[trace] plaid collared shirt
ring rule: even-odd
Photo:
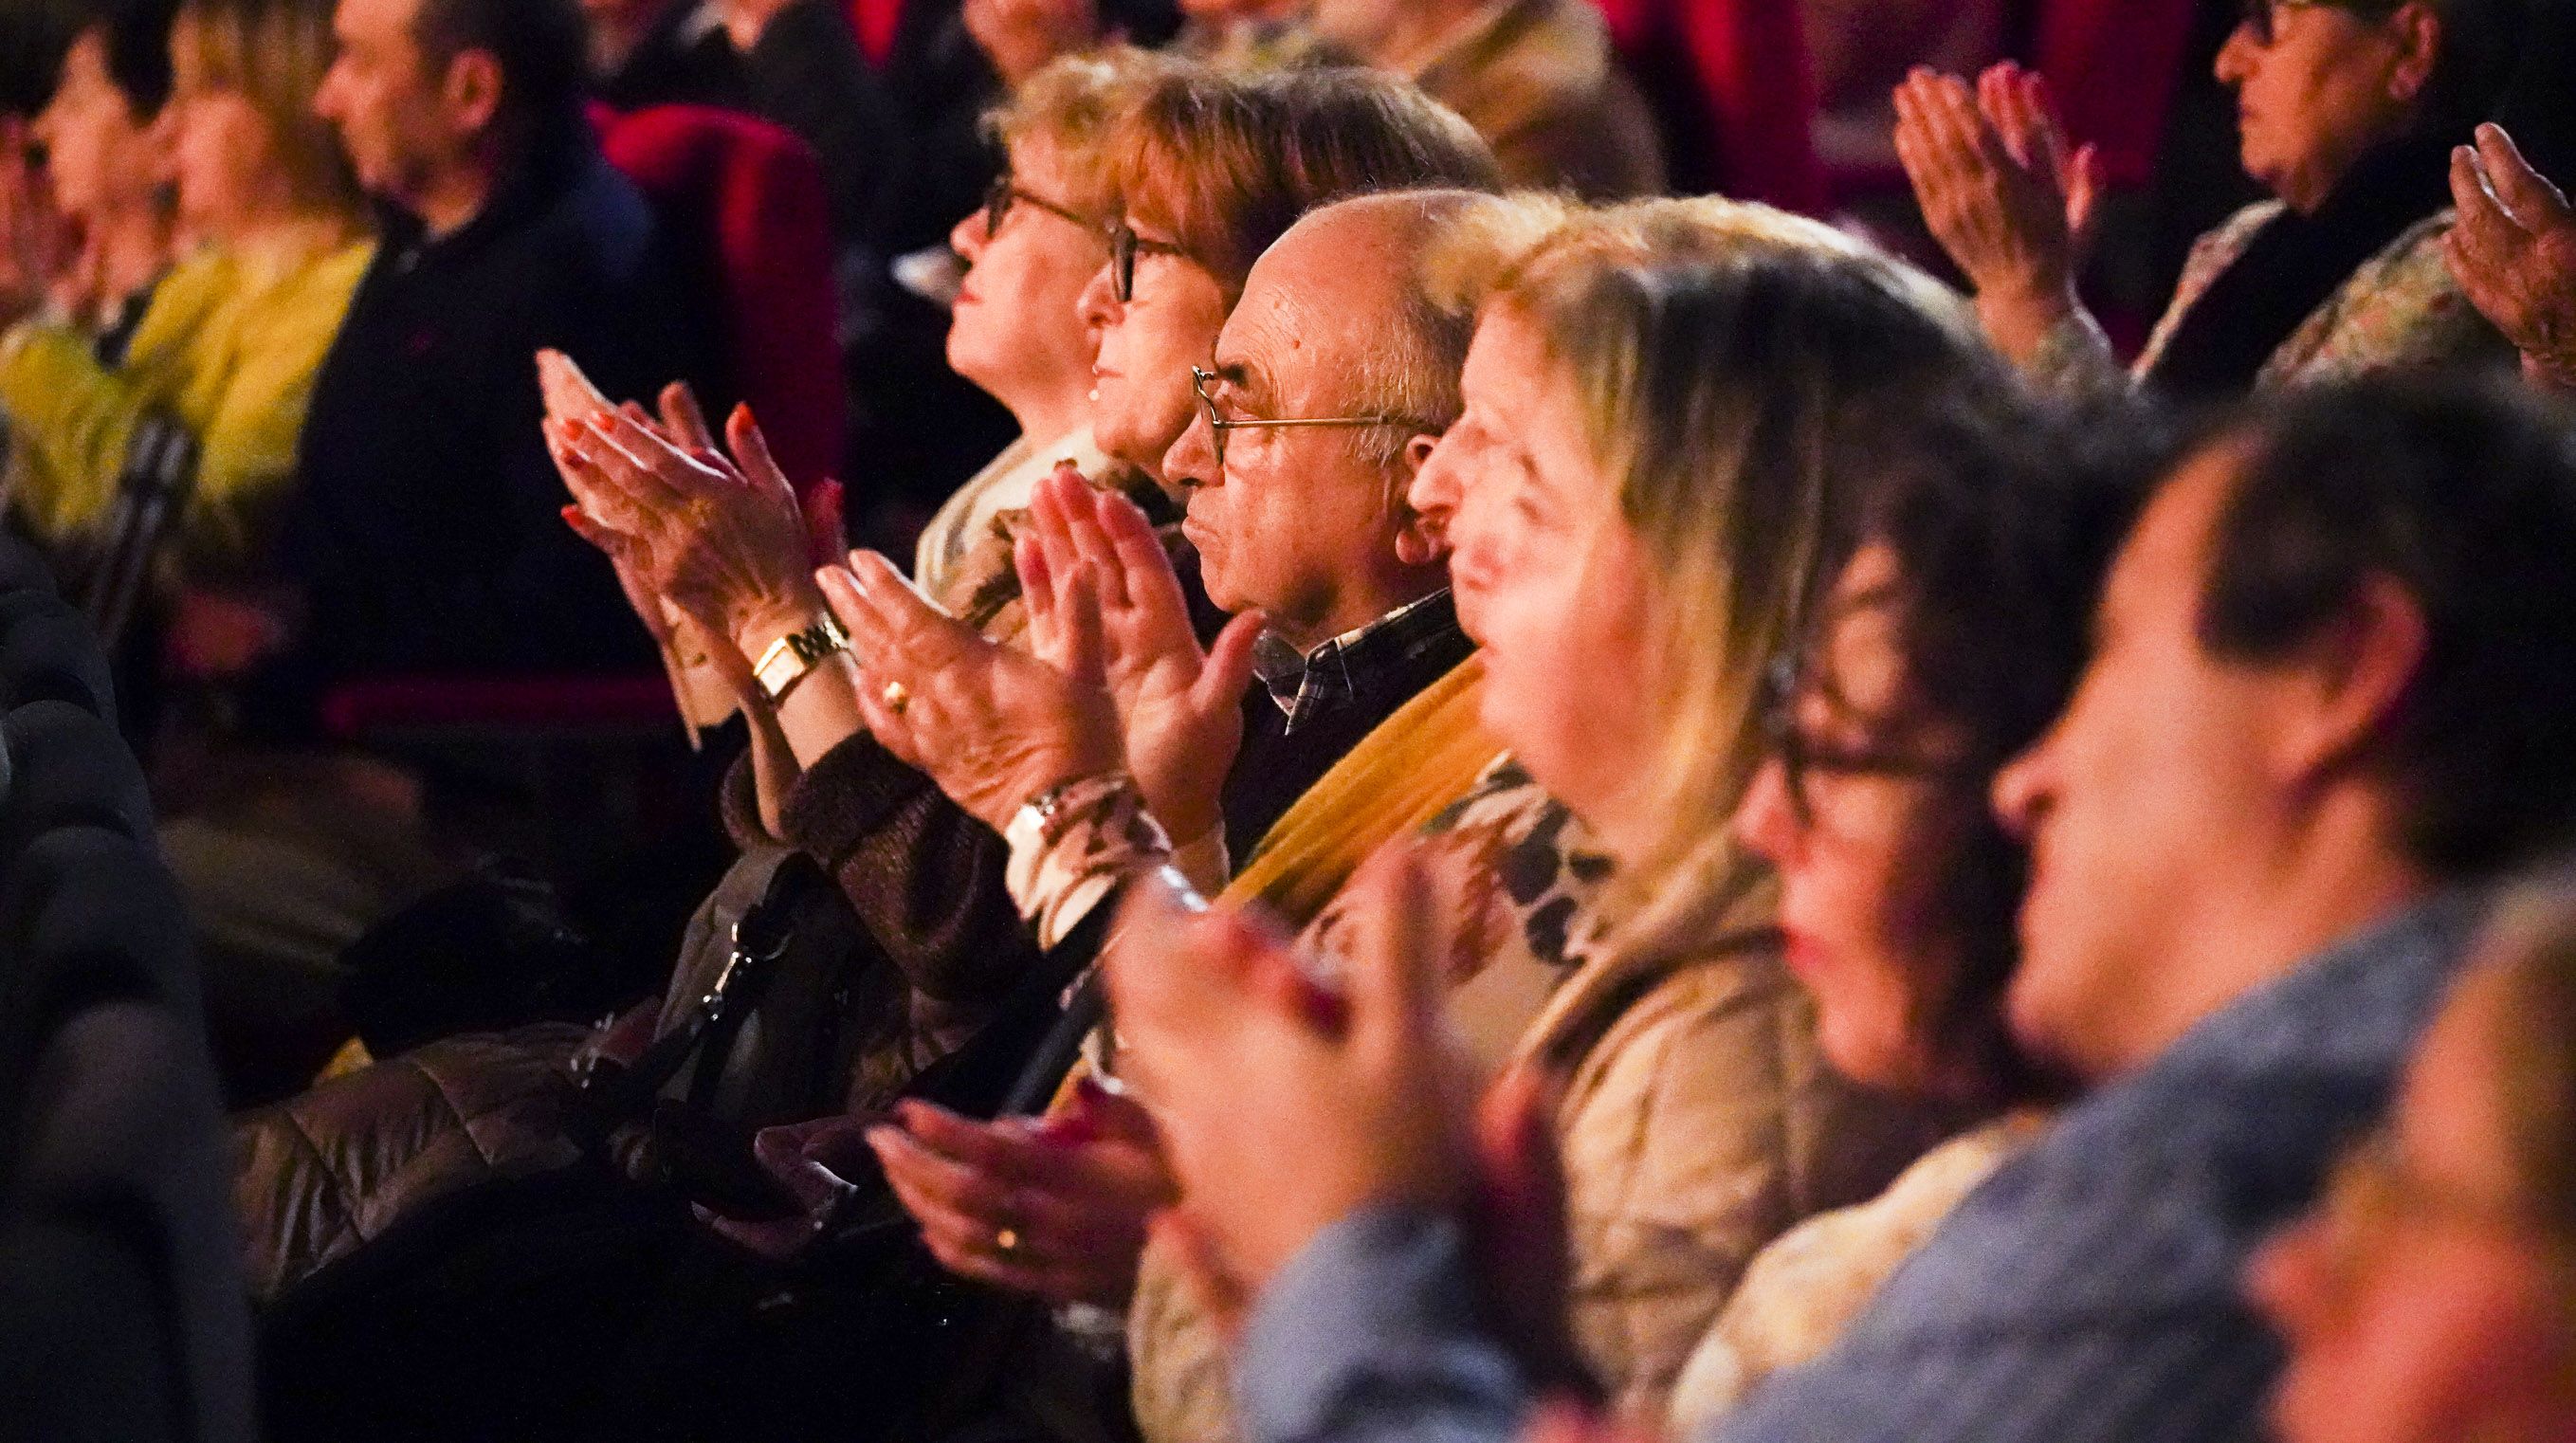
[[[1285,731],[1293,735],[1300,727],[1352,705],[1397,678],[1411,676],[1416,663],[1438,649],[1466,650],[1467,644],[1458,626],[1452,593],[1446,587],[1302,654],[1274,633],[1265,633],[1255,647],[1255,672],[1287,719]]]

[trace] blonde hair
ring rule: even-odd
[[[1924,439],[1949,406],[1979,393],[2018,394],[1956,297],[1905,265],[1825,226],[1761,206],[1710,199],[1646,201],[1593,210],[1562,199],[1529,198],[1475,212],[1433,259],[1434,295],[1526,323],[1579,396],[1591,455],[1615,487],[1619,517],[1635,534],[1650,568],[1650,653],[1640,670],[1666,723],[1649,779],[1664,833],[1625,872],[1632,905],[1680,889],[1672,904],[1699,918],[1736,895],[1746,878],[1725,826],[1764,752],[1759,713],[1764,670],[1802,636],[1805,613],[1849,554],[1859,499]]]
[[[1064,173],[1067,194],[1053,198],[1084,214],[1105,218],[1115,207],[1106,158],[1106,143],[1119,117],[1136,104],[1154,83],[1178,67],[1174,60],[1130,46],[1117,46],[1058,58],[1029,77],[1004,102],[985,113],[985,133],[1008,150],[1040,145],[1053,151]]]
[[[2486,952],[2497,989],[2488,1042],[2503,1116],[2503,1148],[2518,1196],[2513,1200],[2561,1246],[2576,1247],[2576,872],[2564,872],[2546,880],[2524,885],[2500,908]]]
[[[1465,121],[1401,79],[1358,69],[1328,68],[1243,75],[1176,63],[1120,118],[1109,141],[1109,177],[1121,209],[1132,220],[1169,234],[1192,258],[1218,278],[1231,303],[1259,255],[1305,213],[1330,201],[1381,191],[1438,188],[1492,193],[1500,188],[1500,173],[1490,149]]]
[[[241,95],[270,125],[299,206],[356,220],[364,215],[364,195],[335,130],[313,112],[313,100],[333,59],[332,0],[186,0],[176,19],[176,32],[186,36],[195,62],[182,85]]]

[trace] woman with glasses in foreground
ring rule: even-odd
[[[2086,620],[2139,488],[2107,467],[2072,468],[2044,431],[2026,439],[1963,434],[1960,451],[1994,459],[1976,472],[1949,466],[1903,467],[1866,509],[1860,544],[1799,649],[1774,666],[1769,694],[1771,751],[1733,823],[1738,840],[1778,869],[1786,965],[1816,1002],[1823,1053],[1842,1076],[1873,1090],[1925,1099],[1964,1125],[1875,1201],[1807,1222],[1767,1247],[1682,1377],[1671,1416],[1686,1437],[1722,1416],[1772,1372],[1810,1361],[1861,1311],[1885,1279],[1997,1165],[2037,1134],[2064,1088],[2022,1056],[2007,1032],[2003,1001],[2021,955],[2015,922],[2027,875],[2027,849],[2000,828],[1987,801],[1997,770],[2038,738],[2069,697],[2087,652]]]

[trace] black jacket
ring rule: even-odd
[[[544,446],[534,352],[546,346],[568,351],[614,398],[645,398],[682,376],[719,395],[715,345],[673,278],[645,198],[601,157],[586,127],[569,120],[472,223],[433,239],[412,216],[387,216],[384,241],[317,380],[301,446],[302,494],[287,529],[287,561],[311,603],[310,657],[325,677],[395,673],[585,671],[650,667],[650,643],[627,607],[605,560],[571,533],[560,516],[569,499]]]

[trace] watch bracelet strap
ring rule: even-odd
[[[779,638],[764,650],[754,667],[754,676],[765,698],[774,706],[782,702],[824,659],[849,650],[850,639],[835,617],[826,614],[810,626]]]

